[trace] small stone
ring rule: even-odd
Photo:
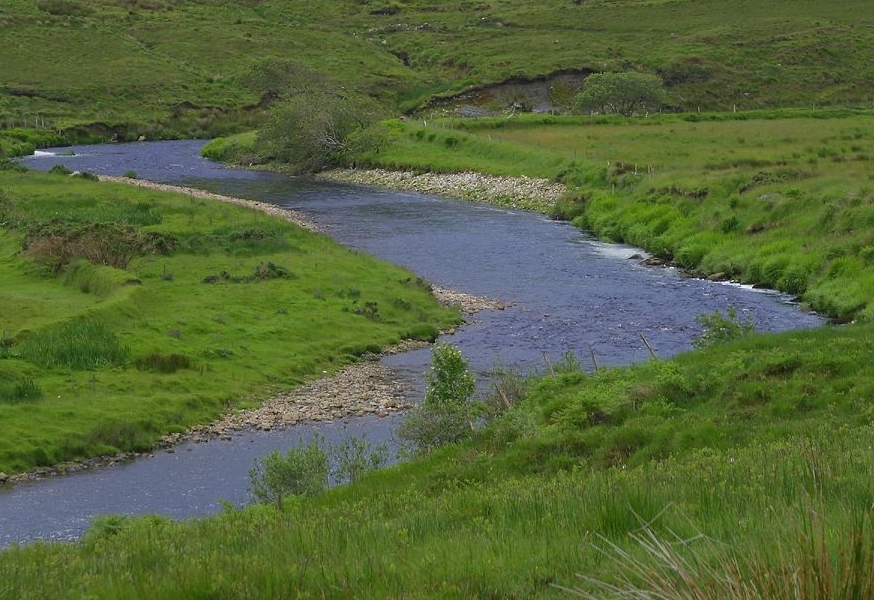
[[[5,472],[0,472],[0,483],[4,483],[8,481],[9,477]]]

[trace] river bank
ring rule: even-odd
[[[232,412],[209,424],[195,426],[184,433],[168,435],[157,442],[155,449],[171,450],[174,446],[186,441],[204,442],[217,438],[227,439],[235,433],[247,429],[267,431],[289,427],[307,422],[324,422],[355,416],[376,415],[382,417],[409,407],[410,385],[404,383],[387,367],[379,363],[379,358],[386,354],[395,354],[429,346],[426,342],[407,340],[384,350],[383,354],[370,354],[363,357],[362,361],[345,366],[337,372],[320,378],[290,390],[285,390],[263,400],[258,407]],[[240,205],[283,218],[314,232],[321,231],[316,223],[298,212],[266,203],[212,193],[193,188],[169,185],[138,179],[101,175],[100,181],[125,184],[162,191],[181,193],[192,197]],[[11,484],[78,472],[84,470],[126,462],[149,453],[127,452],[39,468],[29,472],[11,475],[0,472],[0,484]],[[468,315],[487,309],[502,310],[506,305],[501,301],[435,286],[431,291],[440,304]]]
[[[452,173],[415,173],[411,171],[394,171],[382,169],[333,169],[318,174],[317,178],[325,180],[352,183],[445,196],[487,203],[508,208],[528,210],[545,213],[549,212],[557,201],[566,196],[568,192],[565,186],[544,178],[524,177],[501,177],[472,172]]]

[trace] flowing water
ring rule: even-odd
[[[142,179],[192,187],[288,207],[306,214],[339,242],[406,267],[439,286],[502,300],[509,308],[479,312],[451,337],[481,378],[496,366],[524,371],[540,370],[571,352],[591,369],[592,353],[600,367],[651,360],[644,338],[661,358],[687,350],[699,329],[695,316],[735,307],[742,318],[752,318],[758,329],[773,331],[818,326],[823,319],[801,310],[785,295],[736,285],[684,278],[676,269],[647,267],[629,258],[640,252],[628,246],[602,243],[568,225],[538,215],[425,195],[322,182],[230,168],[199,158],[200,141],[180,141],[76,147],[72,157],[43,152],[24,161],[29,168],[48,169],[59,162],[71,169],[118,176],[132,169]],[[0,489],[0,546],[40,539],[76,539],[94,516],[104,514],[159,514],[182,518],[220,511],[223,501],[238,506],[248,501],[247,473],[257,459],[273,449],[283,450],[311,437],[315,427],[330,441],[354,434],[375,442],[390,440],[396,418],[380,419],[373,417],[319,425],[307,425],[274,432],[246,432],[229,440],[187,445],[125,464]],[[428,368],[428,349],[385,357],[383,362],[414,383],[421,395],[422,373]]]

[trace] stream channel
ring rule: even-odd
[[[603,243],[565,223],[554,222],[541,215],[427,195],[324,182],[231,168],[200,158],[201,141],[173,141],[77,147],[41,152],[23,161],[28,168],[46,170],[56,164],[104,175],[120,175],[133,170],[139,178],[275,204],[303,212],[338,242],[401,265],[441,287],[501,300],[509,306],[504,310],[487,310],[473,315],[449,340],[460,348],[481,380],[496,366],[524,372],[543,370],[547,360],[558,361],[570,351],[590,370],[593,351],[599,366],[627,364],[651,360],[641,335],[662,359],[687,350],[699,330],[695,316],[735,307],[742,318],[752,318],[758,330],[775,331],[819,326],[824,319],[800,309],[787,295],[731,284],[685,278],[676,269],[647,267],[630,258],[641,251],[628,246]],[[247,470],[274,448],[283,451],[319,431],[330,443],[354,434],[373,443],[392,442],[392,431],[400,416],[351,418],[331,423],[302,425],[272,432],[246,431],[225,440],[186,444],[129,462],[0,488],[0,548],[40,540],[74,540],[81,536],[95,516],[110,514],[160,514],[178,519],[219,512],[224,502],[240,507],[249,501]],[[381,361],[414,384],[416,401],[420,398],[431,351],[425,349],[385,357]]]

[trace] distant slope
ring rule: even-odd
[[[865,0],[780,0],[772,2],[709,0],[545,0],[541,2],[448,0],[438,3],[415,0],[374,1],[186,0],[8,0],[0,5],[0,128],[44,123],[56,128],[100,124],[91,130],[100,135],[210,135],[256,125],[263,119],[262,90],[246,88],[245,77],[265,57],[278,57],[324,73],[340,85],[370,94],[401,110],[425,104],[434,95],[447,95],[475,86],[516,77],[529,78],[571,68],[586,71],[637,69],[659,73],[669,85],[674,109],[692,110],[872,103],[870,83],[874,78],[874,14]]]

